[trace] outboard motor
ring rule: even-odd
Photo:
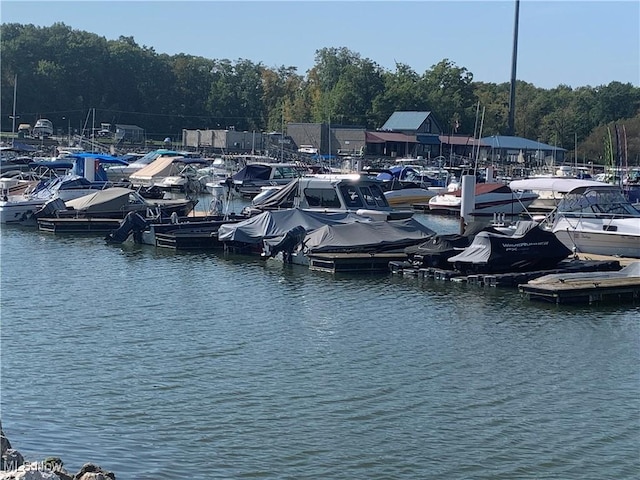
[[[302,226],[296,226],[281,236],[263,241],[263,257],[273,257],[282,251],[285,263],[290,263],[292,254],[297,245],[301,244],[303,242],[306,235],[306,229]]]
[[[33,218],[45,218],[54,217],[58,211],[68,210],[67,209],[65,202],[57,197],[48,201],[38,210],[33,214]]]
[[[133,232],[135,234],[140,232],[147,227],[147,222],[144,217],[137,212],[129,212],[125,217],[118,228],[109,233],[105,238],[106,243],[118,244],[123,243],[129,236]]]

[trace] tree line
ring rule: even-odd
[[[90,110],[95,109],[97,122],[141,125],[151,138],[176,137],[184,129],[222,129],[230,127],[248,131],[281,131],[287,123],[319,122],[360,126],[374,130],[381,127],[394,111],[432,111],[444,133],[473,135],[479,130],[478,105],[482,107],[482,136],[499,135],[508,132],[509,82],[498,84],[473,81],[473,73],[448,59],[443,59],[423,73],[416,72],[409,65],[397,63],[393,72],[383,68],[374,61],[346,48],[324,48],[316,51],[313,68],[301,75],[295,66],[268,67],[248,60],[211,59],[185,54],[171,55],[159,54],[151,47],[138,45],[132,36],[112,40],[59,23],[48,27],[3,23],[0,28],[1,83],[2,112],[12,112],[16,77],[16,114],[22,121],[33,124],[37,118],[46,117],[62,128],[82,126]],[[640,164],[640,89],[631,84],[614,81],[606,85],[572,88],[564,85],[544,90],[524,81],[516,81],[515,135],[574,151],[577,142],[578,160],[604,163],[607,159],[605,144],[609,134],[617,125],[626,135],[626,154],[630,164]],[[11,131],[13,118],[3,113],[0,123],[2,131]]]

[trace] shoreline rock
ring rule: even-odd
[[[20,452],[12,447],[10,442],[4,433],[0,421],[0,480],[116,480],[115,474],[93,463],[85,463],[75,475],[70,474],[63,466],[63,461],[58,457],[47,457],[41,461],[26,461]]]

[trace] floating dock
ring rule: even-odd
[[[564,303],[590,303],[613,301],[637,302],[640,298],[640,276],[636,274],[622,275],[621,265],[628,267],[640,260],[600,256],[599,259],[576,259],[561,261],[555,269],[526,272],[463,274],[454,270],[448,270],[431,267],[417,268],[405,261],[390,261],[389,268],[392,273],[436,280],[457,282],[480,286],[499,287],[516,287],[531,300],[540,300],[559,304]]]
[[[119,227],[122,220],[109,218],[42,218],[37,220],[39,230],[45,232],[56,234],[61,233],[107,233]]]
[[[217,228],[214,230],[209,230],[203,229],[199,231],[186,231],[177,230],[164,233],[156,233],[155,236],[156,247],[163,248],[167,248],[175,250],[198,250],[219,249],[223,249],[223,244],[217,239]]]
[[[580,279],[559,279],[542,283],[527,283],[519,286],[519,291],[527,295],[528,299],[545,301],[558,304],[573,303],[596,303],[610,301],[640,301],[640,277],[619,277],[603,278],[595,277],[591,278],[585,277]]]
[[[320,253],[308,255],[309,259],[309,269],[311,270],[328,272],[332,273],[351,272],[382,272],[389,271],[389,263],[394,261],[397,262],[406,260],[407,256],[404,252],[386,253]]]

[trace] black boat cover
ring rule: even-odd
[[[455,269],[464,272],[490,273],[530,271],[554,268],[559,262],[568,257],[571,252],[552,232],[542,229],[536,222],[528,221],[519,221],[513,234],[507,234],[482,231],[477,234],[470,245],[460,253],[447,259],[453,264]]]

